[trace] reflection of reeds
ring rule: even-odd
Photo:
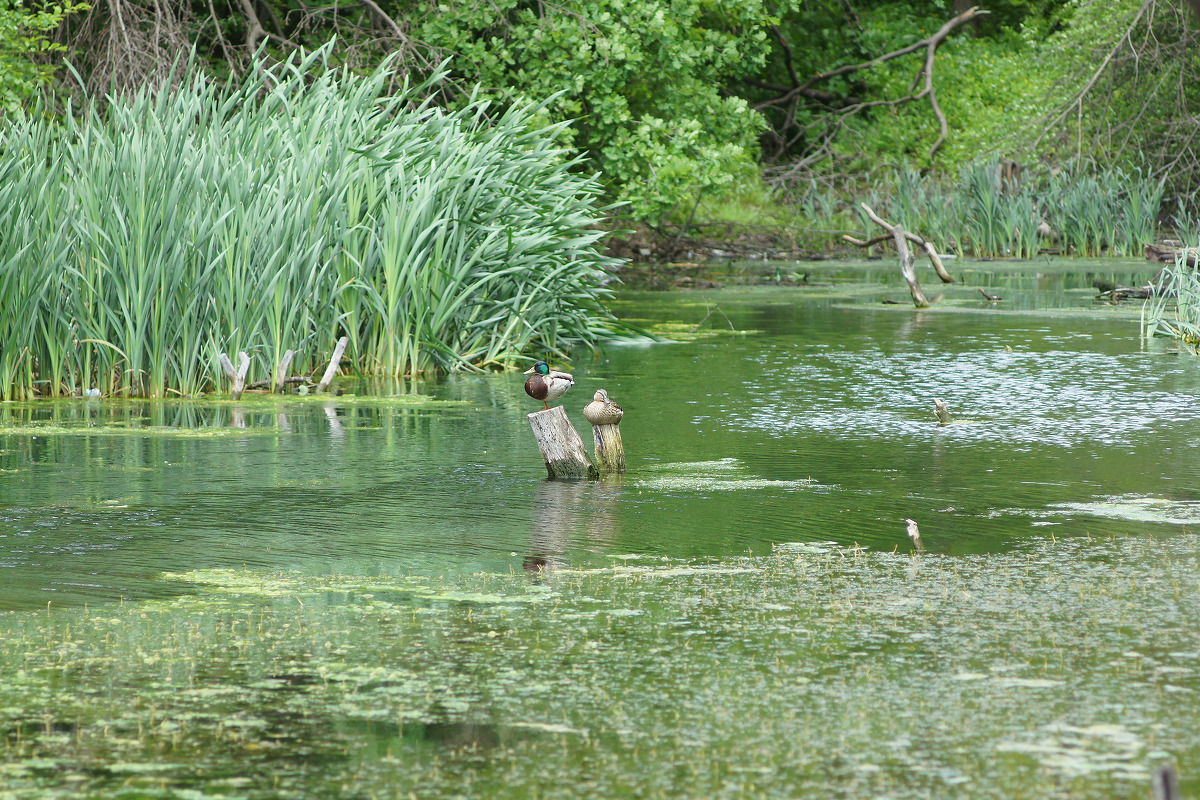
[[[427,84],[389,95],[390,65],[366,77],[326,69],[320,50],[305,59],[247,70],[244,84],[223,90],[195,77],[174,90],[107,103],[61,125],[36,116],[5,118],[0,180],[0,397],[12,398],[98,386],[107,393],[161,396],[169,391],[191,394],[211,386],[217,377],[216,353],[246,351],[263,377],[289,347],[312,367],[324,361],[340,335],[351,337],[351,355],[363,371],[399,375],[505,362],[528,350],[557,354],[608,335],[614,323],[602,306],[607,259],[595,253],[598,184],[571,171],[575,164],[554,144],[562,129],[539,127],[536,105],[494,110],[477,101],[454,113],[421,105]]]

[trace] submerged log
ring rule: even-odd
[[[584,416],[592,424],[595,447],[595,455],[598,466],[605,471],[623,473],[625,469],[625,457],[622,439],[618,426],[623,417],[623,409],[609,399],[605,389],[595,391],[593,402],[584,407]]]
[[[245,388],[245,380],[250,363],[250,357],[244,352],[239,352],[239,367],[235,370],[227,354],[219,353],[218,360],[223,370],[232,381],[231,392],[231,398],[235,400],[239,399]]]
[[[317,385],[316,392],[321,393],[327,390],[332,382],[339,367],[340,363],[349,341],[348,337],[344,336],[338,340],[328,366],[321,380]]]
[[[314,385],[314,381],[309,376],[300,376],[296,375],[283,377],[279,382],[280,387],[291,385],[308,386]],[[276,394],[279,390],[274,387],[276,379],[257,381],[246,385],[245,390],[269,390]]]
[[[564,410],[560,405],[549,409],[528,414],[527,418],[533,431],[551,479],[568,479],[599,478],[599,473],[586,456],[582,440],[571,424]]]
[[[1160,294],[1159,290],[1154,284],[1142,287],[1131,287],[1113,286],[1100,291],[1096,299],[1101,300],[1120,301],[1130,299],[1147,299]]]

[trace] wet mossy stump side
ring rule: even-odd
[[[593,431],[596,459],[601,469],[607,472],[625,473],[625,458],[622,439],[618,425],[614,424],[605,424],[603,425],[593,425]]]
[[[600,474],[586,456],[582,440],[571,424],[563,408],[560,406],[532,413],[527,416],[547,468],[549,479],[596,479]]]
[[[605,390],[597,390],[594,401],[584,408],[584,416],[592,426],[595,445],[595,452],[597,467],[607,473],[625,473],[625,455],[619,426],[624,414],[621,407],[612,402]]]

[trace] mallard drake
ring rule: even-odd
[[[593,402],[588,404],[584,409],[584,416],[592,425],[614,425],[619,423],[623,416],[623,411],[620,406],[611,401],[608,396],[606,390],[600,389],[595,392]]]
[[[523,374],[531,375],[525,383],[525,392],[534,399],[543,401],[544,407],[548,410],[548,401],[555,400],[563,396],[574,384],[573,377],[569,374],[551,370],[546,361],[539,361]]]

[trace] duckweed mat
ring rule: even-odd
[[[1200,716],[1200,536],[1027,542],[1014,552],[965,557],[865,551],[818,544],[782,546],[769,556],[693,561],[627,556],[602,569],[472,576],[448,581],[217,570],[163,575],[179,594],[170,600],[0,613],[0,798],[377,798],[1144,797],[1154,768],[1176,760],[1191,795],[1200,748],[1193,725]]]

